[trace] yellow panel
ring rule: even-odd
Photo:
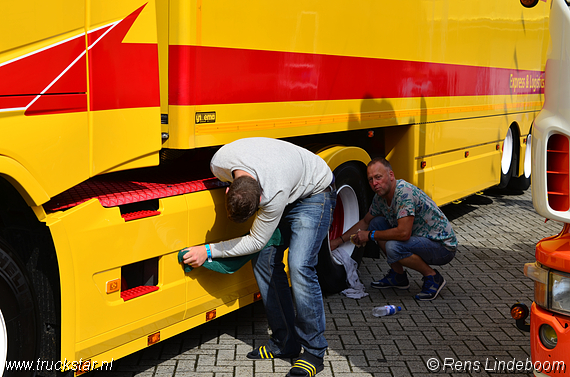
[[[240,138],[260,136],[279,138],[354,130],[408,124],[449,121],[459,119],[494,116],[507,113],[538,112],[542,105],[542,95],[532,95],[519,98],[505,96],[451,97],[377,99],[325,101],[289,102],[252,104],[210,105],[201,106],[201,111],[216,111],[216,123],[194,124],[194,107],[186,106],[170,106],[170,138],[164,146],[170,148],[186,148],[225,144]],[[498,131],[491,126],[501,121],[500,119],[488,121],[485,119],[478,122],[483,129]],[[489,141],[489,133],[479,130],[471,136],[480,140]],[[528,130],[534,116],[516,115],[523,118],[525,129]],[[446,131],[458,127],[454,122],[440,124]],[[460,143],[473,143],[471,139],[461,134]]]
[[[468,148],[469,156],[465,158],[465,150],[440,155],[432,157],[434,190],[432,197],[438,205],[442,205],[469,195],[476,191],[490,187],[499,183],[498,177],[500,177],[500,151],[497,151],[494,144]]]
[[[157,16],[154,1],[145,1],[146,5],[123,40],[123,43],[152,43],[156,44],[158,42],[157,35]],[[131,11],[135,9],[134,7]]]
[[[412,183],[419,187],[434,199],[439,206],[499,183],[502,144],[508,129],[512,125],[525,124],[519,129],[522,135],[527,135],[534,113],[507,114],[502,117],[486,117],[467,119],[454,122],[426,123],[410,126],[389,127],[384,130],[387,159],[390,161],[396,176]],[[524,150],[521,143],[521,167],[524,159]],[[425,169],[420,168],[423,160],[427,165]],[[469,159],[464,158],[465,152],[469,152]]]
[[[158,164],[158,153],[161,147],[160,113],[158,108],[138,108],[91,112],[90,119],[92,131],[92,175],[118,170],[149,166]]]
[[[133,38],[139,39],[139,42],[145,42],[140,40],[140,36],[146,36],[152,38],[156,42],[156,37],[151,37],[152,33],[156,36],[155,26],[151,26],[151,30],[143,31],[144,25],[155,22],[152,18],[155,14],[155,9],[154,0],[124,0],[120,1],[108,0],[88,0],[88,9],[87,16],[88,21],[87,25],[89,30],[120,20],[142,6],[147,4],[144,10],[133,27],[138,29]],[[136,26],[138,22],[140,25]]]
[[[169,0],[159,0],[156,2],[157,26],[157,32],[159,55],[160,85],[160,92],[161,114],[168,114],[168,68],[169,30],[168,26],[169,18]],[[163,131],[164,132],[168,132],[167,125]]]
[[[430,0],[381,2],[373,0],[353,2],[335,0],[326,2],[297,0],[288,1],[286,6],[276,6],[272,3],[259,0],[248,2],[248,7],[238,2],[209,2],[172,0],[171,14],[178,20],[171,25],[172,35],[171,44],[182,44],[327,54],[452,63],[486,65],[498,67],[512,67],[512,54],[504,54],[505,44],[516,42],[512,47],[521,69],[534,68],[541,55],[535,48],[536,41],[528,37],[537,31],[536,38],[542,40],[547,24],[548,4],[541,2],[534,10],[523,9],[518,2],[474,1],[461,0],[453,1],[436,1]],[[521,16],[525,18],[524,27],[521,23]],[[383,41],[376,44],[370,41]]]
[[[0,113],[0,121],[2,125],[0,129],[0,140],[4,141],[0,146],[0,155],[9,156],[20,164],[29,172],[48,195],[52,196],[88,178],[88,136],[87,113],[78,113],[37,116],[25,116],[21,113],[11,112],[9,113]]]
[[[14,1],[4,0],[1,5],[0,18],[0,58],[0,62],[14,58],[48,45],[54,42],[54,37],[59,41],[73,35],[84,33],[85,9],[85,2],[73,0],[58,0],[50,1],[22,0]]]
[[[61,263],[62,283],[62,296],[72,298],[62,305],[62,356],[71,359],[85,358],[108,351],[152,332],[220,306],[228,305],[244,296],[252,295],[257,289],[250,265],[231,275],[218,274],[202,268],[186,274],[177,259],[177,251],[185,247],[243,235],[249,230],[250,223],[234,226],[226,216],[224,201],[224,188],[160,199],[160,215],[128,222],[123,221],[118,208],[104,208],[95,199],[67,211],[48,214],[46,221],[51,230]],[[119,293],[105,294],[106,281],[121,278],[121,266],[155,257],[159,257],[159,290],[126,302],[121,299]]]
[[[170,3],[170,44],[207,46],[391,59],[502,68],[539,70],[544,66],[548,35],[547,26],[548,3],[541,2],[533,9],[522,8],[518,2],[499,3],[495,1],[437,1],[427,0],[391,2],[368,0],[349,3],[336,0],[327,2],[294,0],[282,6],[255,0],[246,6],[233,2],[176,1]],[[206,105],[188,109],[189,115],[171,117],[169,126],[170,138],[164,147],[175,148],[188,148],[224,144],[241,137],[261,136],[286,137],[377,127],[495,115],[507,112],[535,111],[541,108],[542,95],[510,96],[489,96],[471,97],[375,99],[215,105]],[[193,111],[216,111],[216,123],[195,125],[192,121]],[[190,134],[195,126],[195,138]]]
[[[129,343],[124,344],[109,351],[98,354],[91,355],[91,361],[100,363],[104,361],[116,360],[123,357],[145,348],[148,346],[147,335],[137,338],[131,339]],[[206,322],[205,313],[201,313],[197,315],[180,322],[175,323],[165,328],[160,330],[160,337],[161,341],[169,338],[187,330],[194,328]],[[248,305],[253,302],[253,294],[246,294],[238,300],[234,300],[225,305],[216,307],[217,318],[221,316]]]
[[[62,284],[62,297],[73,295],[75,305],[62,306],[62,345],[62,349],[73,353],[61,356],[72,360],[96,354],[125,343],[148,332],[149,328],[164,327],[182,319],[185,307],[184,273],[177,260],[175,251],[187,244],[187,216],[185,199],[181,196],[161,200],[161,215],[126,223],[120,216],[118,208],[104,209],[96,199],[65,212],[48,215],[48,224],[53,234],[58,253],[68,250],[68,255],[62,255],[61,274],[74,276],[71,288]],[[107,295],[104,287],[105,281],[120,278],[120,266],[159,256],[159,291],[125,302],[120,298],[118,293]],[[76,329],[70,329],[64,319],[68,317],[76,320]],[[74,272],[68,275],[70,262]]]
[[[169,127],[169,138],[163,145],[164,148],[182,149],[195,148],[194,127],[195,118],[194,115],[194,106],[169,106],[169,123],[177,126],[175,127]]]

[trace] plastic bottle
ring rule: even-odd
[[[372,314],[376,317],[386,316],[396,314],[396,312],[401,311],[401,306],[387,305],[386,306],[382,306],[373,308]]]

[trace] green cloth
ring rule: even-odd
[[[236,257],[220,258],[215,258],[210,262],[206,261],[202,266],[213,271],[226,274],[231,274],[237,271],[260,252]],[[279,246],[283,245],[283,242],[279,228],[277,228],[264,248],[271,246]],[[184,271],[188,272],[192,271],[193,267],[183,263],[183,257],[189,250],[180,250],[178,254],[178,261],[183,264]]]

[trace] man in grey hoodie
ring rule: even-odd
[[[328,232],[336,202],[336,191],[333,184],[334,177],[328,165],[319,157],[305,149],[284,141],[266,138],[241,139],[221,147],[211,160],[211,170],[218,179],[231,184],[226,196],[226,205],[230,219],[237,222],[242,222],[255,215],[249,235],[226,241],[194,247],[184,256],[184,262],[194,267],[200,266],[208,259],[240,256],[260,252],[253,260],[254,271],[263,300],[272,334],[267,344],[255,349],[246,356],[251,359],[278,358],[294,358],[298,356],[302,347],[305,351],[295,363],[287,376],[313,376],[324,368],[323,359],[328,344],[324,336],[325,322],[323,299],[316,272],[319,250]],[[264,248],[278,227],[289,249],[288,260],[291,282],[290,289],[283,261],[285,247],[271,246]]]

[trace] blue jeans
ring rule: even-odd
[[[444,265],[450,262],[455,257],[455,252],[451,251],[444,247],[442,243],[430,240],[424,237],[418,237],[412,236],[408,241],[386,241],[385,247],[386,251],[387,261],[390,265],[410,256],[413,254],[420,256],[428,265]],[[384,230],[393,228],[384,217],[378,216],[371,221],[368,228],[370,230]]]
[[[317,357],[323,357],[328,345],[324,335],[326,324],[322,294],[316,271],[319,251],[330,226],[336,201],[336,191],[317,194],[297,201],[286,207],[279,226],[285,245],[281,247],[266,247],[253,260],[254,273],[264,302],[268,323],[273,333],[266,346],[275,355],[295,355],[300,352],[301,346],[308,352]],[[283,261],[284,252],[289,246],[288,262],[291,284],[290,288]]]

